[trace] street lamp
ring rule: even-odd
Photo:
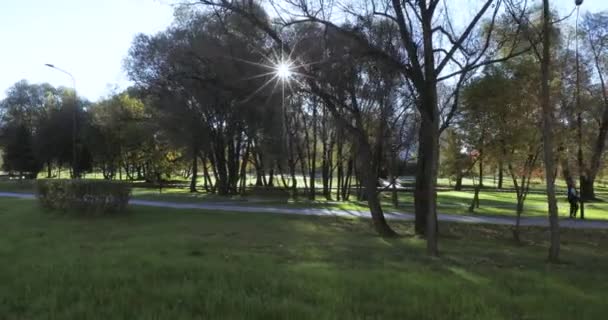
[[[76,92],[76,82],[75,78],[71,73],[56,66],[48,63],[44,65],[68,75],[72,80],[74,95],[74,103],[75,103],[72,114],[72,144],[73,142],[72,149],[72,174],[73,178],[78,178],[77,172],[77,150],[76,146],[77,134],[77,126],[76,124],[77,120],[77,116],[78,98]]]
[[[580,212],[580,218],[585,220],[585,215],[584,196],[587,196],[582,193],[583,185],[587,180],[586,174],[584,171],[582,144],[582,115],[580,95],[580,88],[579,45],[579,34],[578,28],[579,20],[580,6],[583,2],[583,0],[575,0],[576,10],[575,41],[576,70],[576,92],[575,90],[576,98],[577,119],[578,151],[578,156],[577,154],[579,173],[579,190]]]

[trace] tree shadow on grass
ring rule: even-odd
[[[426,257],[424,240],[414,236],[412,223],[396,221],[390,223],[404,238],[384,239],[375,234],[369,220],[354,218],[286,216],[268,214],[216,212],[135,207],[128,224],[109,219],[85,221],[77,219],[55,219],[36,211],[32,202],[16,202],[11,205],[18,214],[0,217],[0,226],[14,231],[3,234],[5,242],[19,246],[3,253],[12,263],[0,266],[3,282],[0,293],[5,298],[0,306],[0,313],[10,318],[41,318],[50,312],[61,318],[190,318],[337,319],[494,319],[519,317],[554,319],[578,315],[590,319],[597,318],[604,303],[601,299],[607,283],[598,280],[598,273],[608,268],[606,253],[592,244],[606,245],[607,233],[564,231],[564,255],[574,261],[573,265],[553,266],[543,263],[546,252],[546,233],[531,228],[525,235],[538,240],[537,244],[520,248],[505,245],[508,234],[508,227],[442,224],[440,244],[442,258],[436,259]],[[55,301],[73,301],[69,297],[79,297],[77,302],[59,305]],[[46,230],[46,235],[41,239],[31,230]],[[14,217],[31,216],[16,223]]]

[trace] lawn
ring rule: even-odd
[[[82,218],[64,214],[41,212],[34,201],[0,199],[0,298],[0,319],[576,319],[604,319],[608,311],[605,295],[608,290],[608,231],[564,230],[562,238],[563,265],[549,265],[544,262],[547,250],[547,231],[537,228],[524,229],[525,246],[514,246],[508,227],[441,224],[442,258],[434,259],[425,257],[423,240],[412,236],[412,224],[391,223],[404,236],[390,240],[381,239],[372,232],[368,220],[252,214],[225,213],[133,207],[126,216]]]

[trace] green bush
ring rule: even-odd
[[[92,214],[124,212],[128,204],[131,193],[131,189],[130,185],[126,183],[103,180],[39,180],[37,183],[37,196],[42,206],[47,209],[56,210],[73,211],[79,213]]]

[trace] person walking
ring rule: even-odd
[[[579,199],[577,191],[574,183],[570,180],[568,183],[568,189],[567,194],[568,200],[570,204],[570,218],[575,218],[578,210],[578,205]]]

